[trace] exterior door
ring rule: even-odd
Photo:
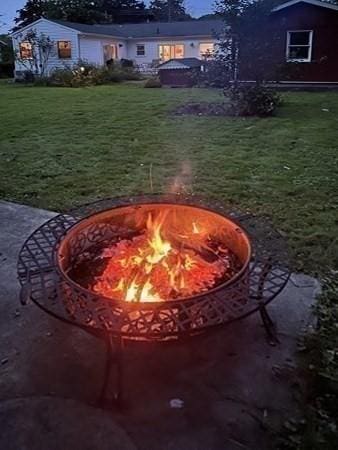
[[[104,58],[104,62],[106,65],[108,61],[111,61],[117,59],[117,46],[114,44],[108,44],[110,45],[105,45],[103,46]]]

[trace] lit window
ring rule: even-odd
[[[287,31],[287,44],[286,55],[287,61],[302,62],[311,62],[312,52],[313,31],[300,30],[298,31]]]
[[[214,43],[201,43],[199,47],[200,55],[200,57],[205,59],[209,59],[213,57],[214,49]]]
[[[32,53],[32,44],[29,42],[22,42],[19,44],[20,54],[20,58],[23,59],[32,59],[33,54]]]
[[[70,59],[71,57],[71,42],[69,41],[58,41],[57,44],[58,51],[58,55],[59,59]]]
[[[184,45],[182,44],[178,44],[174,45],[160,45],[159,48],[159,58],[164,61],[171,59],[178,58],[176,59],[183,58],[184,58]]]
[[[145,45],[143,44],[138,44],[136,47],[136,52],[137,56],[145,56]]]

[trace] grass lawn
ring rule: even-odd
[[[184,162],[188,161],[192,168],[191,190],[195,193],[218,198],[243,209],[271,216],[276,225],[289,236],[297,267],[315,274],[332,277],[338,266],[338,92],[320,93],[292,93],[284,95],[284,104],[274,118],[262,119],[179,117],[170,114],[181,102],[221,99],[220,92],[194,89],[188,90],[145,89],[137,85],[121,85],[74,89],[52,88],[34,88],[0,83],[0,198],[59,211],[86,202],[108,196],[150,192],[149,171],[152,166],[154,190],[160,192],[167,190]],[[323,372],[330,384],[336,367],[332,359],[336,337],[337,283],[319,301],[321,328],[316,337],[314,362],[319,361],[317,373]],[[323,394],[327,400],[331,388],[321,383],[316,384],[313,405],[310,415],[315,415],[320,401],[316,396]],[[321,414],[309,428],[321,430]],[[314,442],[319,442],[315,433]]]
[[[150,191],[149,169],[152,164],[154,191],[165,191],[179,171],[183,161],[191,162],[193,174],[191,188],[195,193],[213,196],[255,212],[268,214],[290,238],[299,266],[315,272],[324,265],[338,262],[338,232],[338,93],[292,93],[285,95],[285,103],[276,117],[267,119],[249,118],[176,117],[169,114],[180,103],[193,100],[222,99],[218,91],[191,89],[184,90],[146,89],[136,85],[120,85],[78,89],[60,88],[36,88],[0,83],[0,198],[51,209],[60,210],[103,197]]]

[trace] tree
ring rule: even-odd
[[[133,21],[133,17],[139,17],[145,9],[145,5],[143,1],[139,0],[27,0],[25,5],[22,9],[17,11],[18,15],[14,20],[15,24],[13,32],[43,17],[51,19],[55,19],[88,24],[118,22]]]
[[[23,8],[17,11],[17,16],[14,20],[15,26],[12,31],[15,31],[39,19],[44,16],[47,12],[49,1],[43,0],[27,0]]]
[[[219,50],[217,54],[217,59],[223,63],[232,81],[236,81],[239,73],[243,73],[257,82],[261,82],[274,76],[271,72],[272,65],[271,60],[276,43],[279,38],[275,31],[272,29],[270,17],[271,10],[276,2],[273,0],[218,0],[216,3],[216,12],[222,16],[225,22],[224,34],[220,39]]]
[[[73,22],[92,24],[103,22],[105,19],[104,13],[102,7],[102,0],[47,0],[46,13],[45,17],[52,19],[58,19]]]
[[[14,63],[14,56],[12,44],[12,40],[8,35],[4,34],[0,34],[0,40],[2,44],[1,48],[0,49],[0,62],[5,63],[11,64]]]
[[[160,21],[168,22],[175,21],[188,20],[192,18],[187,12],[184,4],[184,0],[151,0],[149,7],[150,11],[153,13],[155,20]]]
[[[201,21],[212,20],[220,20],[221,18],[222,17],[218,14],[214,13],[209,13],[211,14],[206,14],[199,17],[198,18],[197,20]]]
[[[142,17],[145,21],[147,15],[147,11],[144,2],[141,0],[101,0],[101,4],[100,9],[104,13],[106,22],[112,22],[119,23],[139,21]]]
[[[24,57],[20,50],[16,55],[16,60],[29,72],[35,76],[43,76],[45,75],[49,59],[52,55],[54,50],[54,43],[49,36],[47,36],[42,33],[38,34],[35,30],[30,30],[25,33],[22,33],[17,37],[18,41],[25,44],[29,53],[29,57]]]

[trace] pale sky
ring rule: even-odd
[[[16,14],[16,10],[20,9],[26,2],[25,0],[0,0],[0,16],[3,15],[0,18],[0,33],[5,33],[12,27],[13,23],[12,21]],[[189,11],[193,16],[198,16],[212,12],[212,6],[215,0],[186,0],[186,4]]]

